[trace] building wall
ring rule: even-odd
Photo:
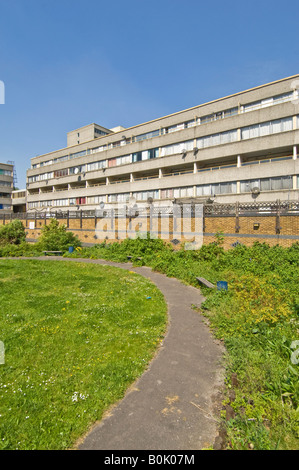
[[[133,218],[117,217],[112,221],[110,217],[102,218],[94,217],[84,217],[75,219],[69,218],[58,219],[60,224],[64,224],[68,230],[77,235],[83,244],[97,244],[104,241],[111,242],[120,241],[127,237],[134,238],[138,232],[143,233],[151,232],[152,236],[162,239],[169,243],[176,238],[177,233],[181,232],[181,237],[177,238],[180,243],[173,246],[180,247],[183,242],[193,242],[199,233],[195,230],[201,227],[203,231],[202,244],[214,243],[217,232],[222,232],[224,237],[224,249],[230,249],[234,243],[240,243],[248,246],[252,245],[255,241],[264,242],[271,246],[277,244],[284,247],[290,246],[294,243],[299,242],[299,215],[281,215],[277,221],[277,215],[269,215],[241,216],[237,218],[233,216],[209,216],[204,218],[200,225],[198,221],[192,217],[188,220],[187,227],[183,228],[182,221],[178,221],[175,226],[172,214],[167,217],[158,216],[153,218],[150,225],[150,216]],[[22,221],[25,227],[28,241],[37,241],[41,234],[42,227],[49,222],[48,218],[39,219],[31,218],[27,214],[27,220],[24,216]],[[11,221],[8,215],[5,220],[0,217],[0,226]]]
[[[8,164],[0,163],[0,214],[6,212],[10,212],[12,209],[12,199],[11,195],[13,190],[13,165]]]
[[[93,123],[93,124],[88,125],[67,133],[67,146],[74,146],[78,144],[90,141],[101,136],[105,134],[110,134],[111,132],[110,130],[98,125]]]
[[[299,200],[299,166],[297,157],[299,141],[299,118],[298,91],[293,89],[299,75],[268,84],[126,129],[41,156],[31,159],[32,167],[27,173],[28,204],[26,209],[43,211],[60,205],[65,208],[77,207],[94,210],[102,199],[107,204],[112,204],[114,200],[125,202],[129,197],[144,198],[146,193],[160,201],[176,198],[175,193],[188,191],[188,195],[204,201],[208,196],[221,203],[250,200],[268,201],[277,199],[288,200]],[[262,185],[266,188],[271,177],[271,187],[253,195],[252,191],[254,184]],[[101,161],[104,168],[92,169],[91,164]],[[278,187],[277,177],[288,178]],[[126,162],[141,157],[146,159],[132,163]],[[206,117],[213,113],[213,121]],[[78,172],[74,173],[74,167],[78,167]],[[217,183],[223,185],[217,189]],[[154,158],[146,157],[154,154]]]

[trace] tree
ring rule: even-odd
[[[0,245],[5,245],[9,244],[18,245],[25,241],[26,238],[25,229],[21,221],[19,220],[15,220],[10,223],[2,226],[0,228]]]
[[[56,219],[51,219],[49,224],[44,226],[42,230],[41,236],[39,240],[39,245],[42,250],[57,251],[67,251],[70,246],[75,248],[81,246],[81,243],[77,236],[72,233],[73,232],[68,232],[66,226],[63,224],[60,225]]]

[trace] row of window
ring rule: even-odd
[[[12,187],[12,183],[11,182],[3,181],[0,180],[0,186],[4,187],[8,187],[10,188]]]
[[[0,175],[8,176],[12,177],[12,173],[11,170],[0,169]]]
[[[54,178],[64,177],[69,175],[78,174],[86,172],[93,171],[106,168],[108,163],[109,168],[134,162],[142,161],[159,157],[159,148],[154,148],[156,149],[151,149],[140,152],[138,152],[128,155],[118,157],[107,160],[103,160],[73,167],[55,171],[33,176],[28,177],[28,182],[31,183]]]
[[[193,186],[177,188],[169,188],[161,190],[160,199],[165,199],[180,198],[198,196],[211,196],[221,194],[226,194],[237,193],[237,181],[225,182],[199,185],[195,186],[195,194]],[[250,192],[257,187],[261,191],[269,191],[293,189],[293,180],[292,176],[278,176],[280,177],[264,178],[240,181],[240,192]],[[28,202],[28,208],[31,209],[41,207],[46,207],[51,206],[55,207],[90,204],[99,204],[106,201],[106,195],[100,196],[82,197],[58,199],[45,201]],[[139,201],[145,201],[149,198],[155,199],[159,199],[159,190],[148,190],[148,191],[133,192],[133,197]],[[130,193],[121,193],[108,195],[108,203],[123,202],[127,202],[130,197]],[[299,187],[299,176],[297,176],[297,184]]]
[[[159,129],[135,136],[130,139],[124,139],[120,141],[109,144],[105,144],[93,149],[89,149],[55,158],[51,160],[32,165],[32,169],[75,158],[87,155],[123,145],[125,145],[132,142],[146,140],[158,136],[188,128],[236,115],[239,111],[238,107],[235,107],[197,118],[193,120],[181,123],[165,128]],[[290,101],[297,99],[297,90],[282,94],[281,94],[261,100],[246,104],[240,107],[240,113],[247,112]]]
[[[55,178],[62,177],[86,171],[92,171],[109,167],[109,168],[117,166],[155,158],[159,157],[159,148],[155,148],[148,150],[137,152],[131,154],[91,163],[68,169],[64,169],[29,177],[28,180],[29,183]],[[293,117],[286,118],[269,121],[241,128],[241,140],[255,138],[269,135],[293,130]],[[238,140],[238,129],[231,130],[199,138],[195,141],[198,149],[234,142]],[[183,142],[177,143],[161,147],[160,152],[160,157],[182,153],[193,150],[194,146],[194,141],[190,140]],[[297,116],[297,128],[299,128],[299,116]]]

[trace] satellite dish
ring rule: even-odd
[[[260,188],[259,187],[256,187],[252,188],[252,193],[255,194],[259,194],[260,192]]]
[[[74,174],[78,174],[79,172],[79,168],[75,168],[74,170]]]
[[[130,197],[129,200],[129,205],[133,206],[136,202],[136,198],[134,197]]]

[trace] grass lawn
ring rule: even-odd
[[[134,273],[111,267],[81,263],[29,260],[0,260],[0,338],[5,348],[4,364],[0,364],[0,449],[70,449],[74,443],[95,421],[100,419],[109,406],[123,397],[127,388],[144,371],[163,337],[167,321],[167,307],[163,296],[151,282]]]

